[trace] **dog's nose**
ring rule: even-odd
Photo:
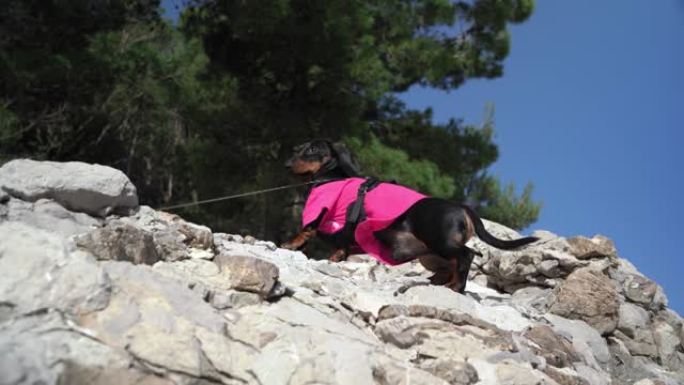
[[[291,158],[287,160],[284,164],[285,167],[287,168],[291,168],[293,163],[293,159]]]

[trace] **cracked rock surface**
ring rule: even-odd
[[[517,251],[500,251],[474,240],[471,245],[483,254],[475,259],[465,296],[427,282],[428,273],[415,262],[388,268],[361,254],[341,263],[311,260],[301,253],[280,249],[270,242],[212,231],[205,227],[144,206],[129,212],[136,200],[127,186],[124,201],[116,191],[97,195],[102,178],[79,181],[78,192],[89,198],[86,210],[72,200],[74,195],[26,178],[16,178],[16,165],[0,171],[0,384],[256,384],[424,385],[430,384],[489,385],[558,384],[563,385],[684,384],[683,318],[669,308],[662,288],[620,257],[614,244],[603,236],[565,238],[546,232],[536,232],[542,241]],[[67,164],[41,165],[33,170],[54,169],[69,175],[79,172],[97,172],[101,168]],[[489,230],[501,238],[518,237],[512,230],[488,221]],[[61,187],[56,173],[49,180]],[[115,172],[105,171],[106,175],[121,177]]]

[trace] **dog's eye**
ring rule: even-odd
[[[312,146],[308,148],[307,148],[305,152],[307,154],[313,154],[318,152],[318,151],[317,147],[313,146]]]

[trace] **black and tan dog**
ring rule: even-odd
[[[536,237],[529,237],[513,240],[501,240],[487,232],[480,217],[469,207],[439,198],[425,197],[417,201],[385,228],[373,233],[374,237],[391,250],[393,260],[400,263],[416,259],[427,269],[434,273],[429,279],[432,284],[444,285],[458,292],[464,291],[469,269],[475,252],[466,246],[466,242],[475,234],[483,241],[499,249],[513,249],[537,241]],[[359,169],[353,160],[350,153],[343,145],[325,140],[314,140],[295,147],[293,157],[286,162],[286,167],[294,174],[322,184],[347,178],[359,177]],[[329,259],[335,261],[345,260],[350,249],[356,245],[353,228],[347,228],[356,224],[345,224],[345,228],[333,234],[318,233],[324,239],[335,246],[336,250]],[[299,249],[305,245],[307,241],[316,235],[321,219],[325,215],[324,209],[315,221],[310,223],[293,239],[281,246],[288,249]]]

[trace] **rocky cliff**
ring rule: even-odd
[[[279,249],[271,242],[217,232],[185,221],[177,216],[138,205],[134,187],[121,172],[102,166],[17,160],[0,167],[0,384],[378,384],[592,384],[684,384],[684,334],[681,317],[667,307],[667,298],[660,287],[619,256],[611,241],[601,236],[564,238],[544,231],[535,233],[543,240],[519,251],[503,252],[474,241],[473,247],[483,254],[476,259],[465,295],[427,284],[426,273],[417,263],[388,268],[360,254],[343,263],[309,260],[303,253]],[[488,228],[500,237],[518,237],[512,230],[487,222]]]

